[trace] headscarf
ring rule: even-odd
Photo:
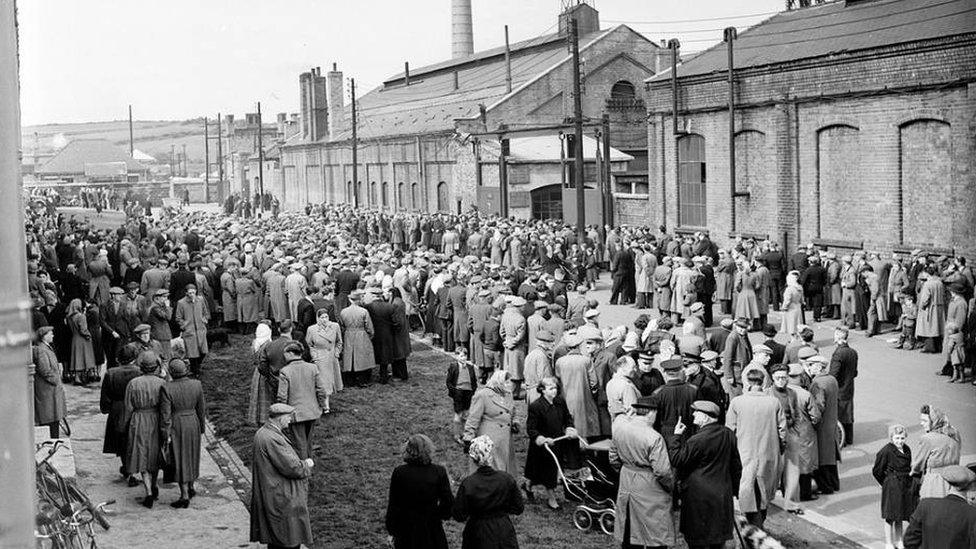
[[[485,467],[491,467],[494,463],[494,443],[488,435],[481,435],[471,441],[470,447],[468,452],[469,456],[478,466]]]
[[[951,426],[947,414],[940,409],[930,406],[928,415],[930,419],[930,432],[939,432],[953,439],[961,445],[961,437],[958,431]]]
[[[486,382],[485,387],[497,393],[502,395],[506,392],[505,383],[508,380],[509,374],[506,370],[499,369],[494,371]]]
[[[272,339],[272,331],[270,325],[263,323],[259,323],[256,328],[255,334],[255,338],[252,343],[252,350],[256,352],[266,343]]]

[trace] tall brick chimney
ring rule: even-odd
[[[326,78],[321,76],[320,67],[315,67],[308,72],[300,74],[301,135],[304,139],[312,141],[318,140],[328,134],[328,109],[326,87]]]
[[[452,0],[452,58],[465,57],[474,54],[473,35],[472,10],[471,0]]]
[[[340,130],[344,128],[345,124],[344,99],[344,88],[343,73],[337,69],[337,64],[333,62],[332,69],[326,75],[327,98],[329,114],[328,127],[328,137],[333,140]]]
[[[311,76],[311,72],[305,72],[300,74],[299,78],[300,92],[300,120],[301,128],[300,132],[302,139],[308,139],[310,133],[311,121],[310,94],[311,88],[310,84]]]

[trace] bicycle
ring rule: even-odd
[[[38,496],[35,536],[39,547],[55,549],[98,549],[94,526],[95,522],[106,531],[110,528],[106,517],[110,512],[107,506],[114,504],[114,500],[93,504],[86,494],[70,479],[66,479],[48,462],[65,443],[61,440],[43,442],[36,447],[38,451],[49,445],[48,455],[36,463],[36,484]]]

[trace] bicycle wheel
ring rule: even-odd
[[[66,482],[69,493],[73,499],[86,508],[96,522],[105,530],[109,529],[110,525],[103,510],[94,505],[85,493],[76,486],[75,482]]]

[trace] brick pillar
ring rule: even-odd
[[[770,238],[780,243],[785,254],[796,248],[800,237],[800,227],[802,223],[799,200],[799,169],[797,144],[798,138],[798,104],[793,102],[779,104],[775,107],[777,120],[775,137],[776,141],[775,145],[777,164],[777,204],[776,234],[771,234]],[[788,242],[782,242],[784,233],[788,233]]]

